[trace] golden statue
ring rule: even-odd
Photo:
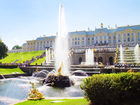
[[[38,89],[36,89],[35,83],[30,82],[31,86],[32,84],[32,89],[30,89],[31,92],[29,94],[28,100],[40,100],[45,98],[42,93],[39,92]]]
[[[61,65],[58,70],[58,74],[56,75],[62,75],[62,71],[63,63],[61,63]]]
[[[36,72],[40,71],[39,70],[38,66],[35,71]]]
[[[101,68],[105,67],[104,66],[102,62],[99,62],[99,67]]]
[[[125,50],[129,50],[128,46],[127,48],[126,46]]]
[[[96,49],[93,49],[93,52],[96,52]]]
[[[70,57],[73,53],[74,51],[74,49],[72,48],[69,53]]]
[[[115,63],[117,63],[117,57],[115,57]]]
[[[103,23],[101,23],[101,28],[103,28]]]

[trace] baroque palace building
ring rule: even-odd
[[[113,29],[109,28],[105,28],[104,29],[103,24],[101,24],[101,28],[98,28],[93,31],[80,31],[70,32],[68,33],[69,37],[69,44],[70,48],[78,49],[95,48],[116,48],[116,46],[122,44],[122,46],[134,47],[137,43],[140,44],[140,25],[127,26],[117,27]],[[53,48],[54,46],[56,36],[42,36],[44,37],[39,37],[35,40],[30,40],[23,44],[22,49],[23,47],[23,51],[34,51],[45,50],[47,48]]]

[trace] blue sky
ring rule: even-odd
[[[101,21],[104,25],[104,27],[108,27],[109,26],[113,28],[114,28],[116,23],[118,27],[119,26],[134,25],[140,24],[140,0],[0,0],[0,37],[3,41],[8,47],[10,50],[15,44],[21,45],[27,41],[27,40],[31,40],[35,39],[40,36],[47,35],[55,35],[58,29],[58,12],[59,4],[62,3],[64,7],[65,11],[66,21],[67,25],[67,29],[70,33],[70,31],[74,31],[87,30],[89,27],[92,31],[93,30],[100,27],[100,25]]]

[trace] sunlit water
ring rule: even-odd
[[[139,45],[137,44],[134,49],[135,58],[135,62],[138,63],[139,63],[140,59],[140,58]]]
[[[95,64],[94,61],[94,54],[93,49],[87,49],[85,55],[86,61],[85,59],[85,64],[88,65],[94,65]]]
[[[120,45],[120,63],[124,63],[124,58],[122,45]]]
[[[77,78],[72,77],[72,80],[73,78],[76,84],[73,86],[66,88],[63,89],[50,87],[45,85],[42,85],[41,80],[31,77],[19,77],[21,78],[16,78],[6,79],[0,80],[0,105],[7,105],[19,102],[23,100],[27,99],[28,95],[30,92],[31,86],[30,82],[32,81],[32,82],[36,83],[36,85],[40,92],[44,94],[45,97],[82,97],[83,95],[83,93],[79,86],[81,82],[81,78],[79,77],[80,78],[75,77]]]
[[[63,64],[62,69],[62,71],[64,75],[68,75],[69,73],[69,65],[70,67],[69,62],[69,55],[68,57],[69,53],[68,40],[68,34],[66,29],[66,25],[65,18],[64,9],[62,5],[60,5],[59,9],[59,13],[58,28],[58,35],[56,36],[55,47],[55,69],[58,70],[58,68],[59,68],[61,64]]]

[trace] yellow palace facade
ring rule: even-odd
[[[123,46],[134,47],[137,43],[140,44],[140,25],[127,26],[117,27],[113,29],[108,28],[104,28],[103,25],[104,24],[101,24],[101,28],[98,28],[93,31],[80,31],[70,32],[68,33],[69,37],[69,44],[70,48],[80,49],[83,48],[94,48],[101,47],[116,48],[116,46],[122,44]],[[47,48],[53,48],[54,46],[56,36],[45,36],[43,37],[39,37],[35,40],[26,41],[28,42],[24,44],[23,45],[23,50],[26,51],[32,51],[45,50]]]

